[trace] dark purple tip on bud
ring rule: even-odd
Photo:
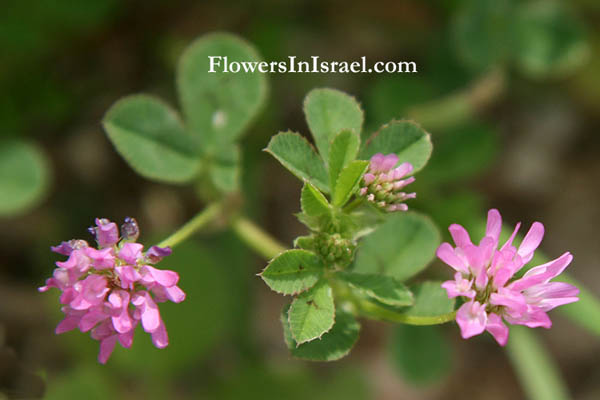
[[[73,250],[73,249],[69,242],[67,242],[63,241],[60,245],[56,246],[51,246],[51,251],[60,254],[67,256],[69,256]]]
[[[152,246],[146,253],[145,258],[146,256],[146,261],[152,264],[158,263],[160,261],[165,257],[171,254],[172,252],[171,248],[169,247],[162,248],[157,246]]]
[[[129,217],[125,217],[124,223],[121,227],[121,232],[123,240],[135,242],[139,236],[139,229],[136,219]]]
[[[96,239],[96,228],[92,226],[91,226],[87,229],[90,234],[91,234],[94,239]]]
[[[56,253],[68,256],[72,253],[73,250],[78,250],[85,247],[89,246],[85,240],[73,239],[67,242],[63,241],[60,245],[56,246],[51,246],[51,250]]]

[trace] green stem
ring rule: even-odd
[[[244,217],[239,217],[232,222],[232,228],[239,238],[258,253],[267,259],[271,259],[286,250],[286,247],[273,238],[252,222]]]
[[[434,325],[446,323],[455,320],[456,315],[456,311],[454,311],[444,314],[432,316],[424,316],[412,315],[384,308],[366,300],[358,299],[358,301],[354,303],[357,307],[360,313],[373,319],[389,322],[400,323],[411,325]]]
[[[158,244],[159,247],[173,247],[185,240],[207,224],[217,218],[220,214],[223,207],[221,203],[213,203],[209,205],[190,220],[179,229],[167,238]]]

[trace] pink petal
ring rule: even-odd
[[[551,327],[552,323],[549,317],[544,311],[539,308],[530,306],[530,308],[527,313],[520,316],[513,316],[509,314],[505,314],[506,321],[512,324],[523,325],[532,328],[542,327],[548,329]]]
[[[60,334],[65,332],[70,331],[78,327],[79,322],[82,318],[79,316],[66,316],[57,326],[55,329],[55,334]]]
[[[481,272],[484,266],[484,260],[482,251],[479,247],[472,244],[469,244],[460,248],[462,248],[466,257],[468,261],[469,266],[472,272],[477,275]]]
[[[125,348],[130,348],[133,342],[134,335],[135,331],[135,325],[132,329],[127,332],[118,335],[118,339],[121,345]]]
[[[96,340],[103,340],[110,336],[112,336],[116,334],[110,320],[106,319],[97,326],[91,331],[91,337]]]
[[[147,265],[143,267],[151,274],[151,275],[154,280],[161,285],[166,287],[170,287],[176,285],[179,279],[179,275],[175,272],[170,270],[164,270],[158,269]]]
[[[90,310],[82,317],[79,323],[79,327],[82,332],[86,332],[92,329],[95,325],[109,317],[107,314],[99,310]]]
[[[112,353],[114,349],[117,339],[117,335],[113,335],[105,339],[101,340],[100,345],[100,349],[98,357],[98,363],[105,364]]]
[[[510,284],[509,288],[516,291],[521,291],[535,285],[547,282],[561,273],[569,265],[573,258],[569,252],[566,252],[558,258],[542,265],[533,268],[526,272],[522,278]]]
[[[151,332],[157,329],[161,322],[160,316],[158,308],[156,304],[151,297],[147,292],[142,292],[139,297],[134,296],[133,303],[140,308],[142,325],[146,332]]]
[[[387,171],[391,169],[396,165],[398,161],[398,157],[397,155],[392,153],[385,156],[384,157],[381,163],[380,168],[382,171]]]
[[[369,170],[374,173],[375,173],[379,172],[383,170],[381,167],[385,157],[382,153],[377,153],[371,157],[370,162]]]
[[[393,174],[394,180],[397,180],[412,172],[413,170],[413,166],[411,163],[405,162],[396,167],[393,171]]]
[[[507,241],[501,248],[500,250],[502,251],[510,247],[517,233],[520,228],[521,224],[522,223],[518,222],[515,227],[514,231],[513,232]]]
[[[165,288],[167,295],[167,296],[171,301],[175,303],[179,303],[183,301],[186,297],[186,294],[177,286],[173,286],[171,287]]]
[[[447,264],[456,270],[462,272],[468,273],[467,267],[463,261],[456,255],[452,246],[448,243],[442,243],[438,248],[436,252],[437,257]]]
[[[485,306],[482,306],[478,301],[471,301],[462,305],[458,310],[456,316],[456,320],[461,330],[461,334],[464,339],[480,334],[484,331],[487,321],[487,315],[485,311]]]
[[[160,324],[156,330],[151,333],[151,335],[152,341],[155,346],[156,347],[160,349],[165,348],[168,344],[168,337],[167,333],[166,328],[163,322],[161,320]]]
[[[523,292],[529,302],[539,307],[546,312],[558,306],[571,303],[579,300],[577,296],[579,293],[579,289],[571,284],[560,282],[549,282],[530,287]]]
[[[454,241],[457,246],[463,248],[469,246],[467,245],[472,245],[468,232],[460,225],[456,224],[451,224],[448,229]]]
[[[92,228],[95,233],[96,240],[99,246],[103,248],[112,246],[118,242],[119,238],[118,228],[115,223],[103,218],[96,218],[95,223],[96,221],[97,228]]]
[[[504,288],[499,288],[497,293],[491,293],[489,303],[496,306],[503,306],[508,308],[510,312],[514,315],[519,315],[527,311],[527,303],[525,297],[520,293],[516,291],[511,290]]]
[[[525,264],[530,261],[533,256],[534,252],[542,241],[544,234],[544,225],[538,222],[534,222],[520,245],[518,250],[518,254],[523,258]]]
[[[111,248],[106,248],[101,250],[97,250],[93,248],[89,247],[84,250],[86,255],[93,260],[95,270],[96,269],[110,269],[114,267],[114,261],[115,259],[114,254],[114,250]]]
[[[143,245],[138,243],[125,243],[121,249],[118,255],[119,258],[129,264],[135,265],[142,256]]]
[[[509,333],[509,329],[503,322],[500,316],[494,313],[489,313],[486,325],[486,329],[494,338],[500,346],[505,346],[508,338]]]
[[[488,216],[486,228],[486,236],[492,237],[496,245],[497,245],[502,226],[502,219],[500,214],[497,209],[492,209],[488,211]]]

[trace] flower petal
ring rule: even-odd
[[[516,291],[521,291],[538,284],[547,282],[561,273],[569,265],[573,258],[573,257],[568,251],[558,258],[542,265],[533,268],[526,272],[522,278],[510,284],[508,287]]]
[[[494,338],[500,346],[505,346],[508,338],[509,333],[509,329],[503,322],[501,317],[494,313],[489,313],[486,325],[486,329]]]
[[[98,357],[98,363],[105,364],[112,353],[114,349],[117,339],[117,335],[113,335],[101,340],[100,345],[100,349]]]
[[[518,250],[518,254],[523,258],[524,264],[530,261],[533,256],[534,252],[542,241],[544,234],[544,226],[539,222],[534,222],[520,245]]]
[[[448,243],[442,243],[438,248],[436,252],[437,257],[447,264],[456,270],[462,272],[468,273],[467,267],[463,261],[456,255],[452,246]]]
[[[461,334],[464,339],[480,334],[484,331],[487,321],[487,315],[485,311],[485,306],[482,306],[478,301],[471,301],[462,305],[458,310],[456,316],[456,320],[461,330]]]
[[[492,237],[496,245],[497,245],[502,226],[502,219],[500,214],[497,209],[491,209],[488,211],[488,215],[486,229],[486,236]]]
[[[454,241],[457,246],[463,248],[469,245],[472,245],[472,243],[468,233],[461,225],[455,224],[451,224],[448,229]]]

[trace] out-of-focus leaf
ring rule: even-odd
[[[376,274],[362,274],[351,272],[341,271],[335,275],[340,278],[369,297],[391,306],[408,306],[413,304],[414,299],[412,294],[408,288],[403,284],[395,279],[384,275]]]
[[[329,152],[329,184],[333,192],[335,192],[336,182],[341,171],[351,162],[355,160],[360,146],[360,140],[359,135],[351,131],[341,131],[332,141]]]
[[[443,315],[450,313],[454,310],[455,303],[455,299],[449,299],[446,292],[441,286],[442,282],[434,281],[426,281],[411,287],[415,300],[413,306],[405,308],[401,312],[403,316],[413,318],[415,323],[420,319],[424,321]],[[423,323],[423,325],[429,325],[429,323]]]
[[[282,132],[272,137],[265,151],[269,152],[273,156],[286,168],[300,179],[307,180],[322,191],[327,193],[329,192],[327,172],[323,161],[315,151],[313,147],[303,137],[296,133],[290,132]]]
[[[301,192],[301,208],[304,213],[309,216],[318,216],[329,213],[331,210],[330,206],[327,200],[323,194],[316,189],[313,185],[306,181]]]
[[[400,324],[394,328],[390,343],[390,354],[392,363],[403,378],[410,383],[417,385],[428,385],[441,380],[451,372],[452,356],[451,346],[446,340],[438,326],[415,326]]]
[[[334,89],[324,88],[326,89],[315,89],[308,93],[304,102],[304,112],[309,127],[322,158],[328,163],[330,142],[343,130],[349,130],[360,136],[364,118],[363,113],[358,103],[353,97]]]
[[[103,120],[103,125],[109,137],[116,149],[136,172],[149,179],[173,183],[182,183],[187,182],[194,178],[200,168],[199,148],[196,140],[186,132],[177,113],[161,100],[147,95],[136,95],[123,98],[114,104],[108,111]]]
[[[511,55],[511,40],[510,29],[515,19],[515,0],[470,0],[464,4],[453,22],[453,29],[454,39],[459,55],[467,66],[477,70],[484,70],[490,66],[508,61]]]
[[[283,327],[285,341],[292,355],[298,358],[313,361],[335,361],[347,355],[354,345],[358,338],[360,329],[360,325],[356,320],[353,315],[340,309],[336,309],[336,317],[334,327],[319,339],[298,346],[292,336],[288,320],[288,311],[291,306],[285,306],[281,315],[281,320]]]
[[[221,33],[203,36],[190,45],[180,59],[177,74],[177,85],[181,103],[189,130],[200,137],[205,151],[209,153],[218,152],[220,148],[232,142],[241,135],[249,123],[259,112],[266,98],[267,92],[266,75],[257,71],[233,73],[223,72],[227,60],[230,69],[233,64],[253,62],[257,63],[261,61],[260,56],[250,44],[234,35]],[[212,59],[214,64],[211,72],[211,57],[223,57],[219,59]]]
[[[365,273],[382,273],[403,281],[415,275],[425,268],[434,257],[435,251],[440,242],[440,236],[436,227],[428,217],[414,213],[403,213],[391,216],[371,234],[364,239],[358,251],[354,272]]]
[[[300,344],[320,338],[333,327],[335,316],[335,310],[332,289],[325,281],[322,281],[309,290],[300,294],[291,304],[288,314],[290,331],[296,343]]]
[[[517,9],[517,17],[514,28],[516,49],[515,56],[517,64],[523,72],[532,77],[541,77],[571,72],[585,63],[588,58],[590,49],[585,39],[584,29],[581,23],[570,11],[564,2],[558,1],[533,1],[521,3]]]
[[[358,160],[354,160],[343,169],[342,169],[336,182],[336,186],[333,190],[332,202],[334,206],[340,207],[344,205],[357,190],[361,178],[366,171],[369,164],[369,161]]]
[[[590,332],[600,337],[600,299],[589,290],[585,288],[582,284],[570,276],[565,274],[562,274],[555,280],[569,283],[579,288],[580,292],[578,296],[580,301],[562,306],[558,309],[573,321]]]
[[[265,282],[272,290],[285,295],[293,295],[306,290],[314,286],[322,275],[324,267],[319,257],[313,253],[305,250],[297,249],[285,251],[272,260],[260,275]]]
[[[424,183],[430,185],[449,183],[459,180],[464,180],[482,173],[493,163],[497,152],[498,142],[496,133],[485,125],[477,123],[471,123],[467,125],[462,125],[447,132],[435,139],[435,150],[426,168],[419,176],[419,183]]]
[[[227,149],[225,150],[216,157],[209,166],[211,178],[216,188],[223,192],[233,192],[239,189],[241,155],[239,147],[236,145],[232,145]]]
[[[512,325],[510,329],[510,335],[506,347],[510,359],[528,399],[533,400],[560,400],[572,398],[569,394],[565,383],[560,375],[558,367],[532,329],[522,326]]]
[[[429,159],[432,151],[432,144],[429,134],[422,129],[419,125],[411,121],[393,121],[383,126],[369,138],[360,151],[359,158],[367,160],[375,154],[380,153],[386,154],[393,153],[398,155],[400,162],[410,162],[414,168],[414,173],[423,168]]]
[[[37,204],[46,194],[49,184],[49,166],[44,154],[35,146],[24,141],[10,140],[0,142],[0,216],[8,216],[23,213]]]

